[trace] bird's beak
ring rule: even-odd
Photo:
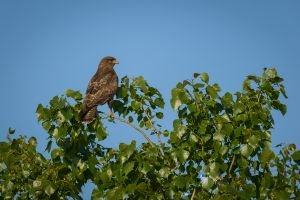
[[[112,62],[115,64],[119,64],[119,61],[115,60]]]

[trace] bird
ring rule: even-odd
[[[98,112],[97,110],[97,106],[100,105],[108,104],[111,114],[112,112],[112,102],[115,94],[116,94],[118,87],[118,77],[114,69],[114,66],[119,63],[117,59],[111,56],[105,56],[100,62],[97,70],[89,82],[83,102],[82,110],[80,111],[79,116],[82,122],[91,123],[96,117]]]

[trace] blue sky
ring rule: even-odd
[[[4,140],[8,127],[14,127],[18,133],[38,137],[40,151],[44,148],[47,136],[36,121],[35,110],[38,103],[46,104],[55,95],[61,94],[68,88],[84,91],[101,58],[108,55],[114,55],[120,62],[116,69],[120,77],[127,75],[132,77],[142,75],[151,84],[160,90],[168,104],[170,97],[170,90],[177,82],[192,77],[193,72],[209,72],[212,81],[220,84],[223,92],[240,90],[242,81],[247,74],[260,74],[263,67],[275,66],[284,78],[289,99],[285,101],[288,107],[288,113],[283,117],[275,113],[276,124],[273,137],[273,144],[283,142],[300,144],[299,107],[300,65],[300,1],[191,1],[176,0],[156,1],[71,1],[46,1],[30,0],[24,1],[0,0],[0,111],[0,139]],[[111,134],[105,145],[115,146],[120,142],[128,142],[133,139],[143,141],[138,134],[122,125],[117,124],[109,127]],[[167,104],[165,126],[170,127],[174,114]]]

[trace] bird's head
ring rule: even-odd
[[[108,56],[104,57],[101,61],[99,65],[100,68],[108,70],[112,70],[115,65],[118,64],[119,64],[119,63],[116,58],[115,58],[111,56]]]

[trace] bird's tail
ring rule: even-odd
[[[94,117],[95,119],[97,115],[97,107],[95,107],[97,106],[93,107],[90,109],[85,109],[87,108],[82,109],[80,113],[79,114],[81,121],[89,123],[89,122],[93,121]]]

